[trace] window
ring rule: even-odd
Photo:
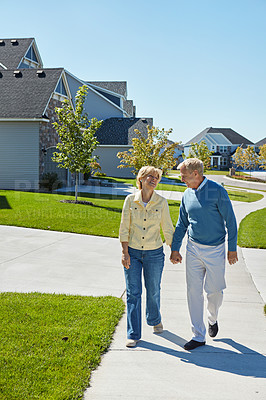
[[[32,46],[31,46],[26,55],[26,59],[27,58],[33,61],[38,62],[35,52]]]
[[[65,96],[67,96],[67,93],[62,79],[59,80],[61,81],[59,81],[57,86],[55,92],[61,94]]]
[[[226,166],[227,164],[227,159],[226,158],[222,158],[221,161],[221,166]]]
[[[19,66],[19,68],[24,69],[29,68],[31,67],[27,64],[22,62]]]
[[[220,152],[227,152],[227,146],[220,146]]]

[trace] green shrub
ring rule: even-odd
[[[57,173],[53,172],[51,173],[47,173],[43,174],[40,183],[40,188],[44,188],[51,192],[62,187],[62,183],[58,178],[58,177]]]
[[[106,177],[106,174],[102,172],[98,171],[97,171],[92,175],[95,177]]]

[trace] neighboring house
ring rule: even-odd
[[[103,172],[110,176],[119,177],[131,177],[135,176],[131,172],[132,168],[116,168],[120,164],[120,160],[116,156],[119,151],[128,151],[132,146],[132,138],[136,136],[134,130],[138,129],[143,135],[147,135],[147,125],[153,126],[153,118],[133,118],[110,118],[105,120],[96,134],[98,140],[100,144],[97,148],[95,152],[100,158],[100,163]]]
[[[235,151],[237,147],[241,146],[244,148],[249,145],[254,146],[252,142],[243,136],[236,132],[230,128],[215,128],[209,127],[204,130],[194,137],[188,142],[184,146],[184,153],[187,158],[192,143],[200,143],[201,141],[205,141],[207,145],[209,150],[213,152],[211,159],[211,167],[219,169],[226,169],[232,166],[232,160],[231,158]]]
[[[173,169],[176,169],[180,163],[184,160],[183,156],[184,152],[184,146],[181,144],[177,146],[174,153],[174,157],[176,161],[176,164]],[[167,141],[168,145],[175,143],[173,142],[175,141],[170,140]]]
[[[71,184],[71,176],[66,170],[57,168],[57,164],[51,161],[51,157],[58,142],[58,136],[52,124],[56,119],[55,107],[60,107],[65,99],[69,99],[73,106],[75,106],[75,96],[79,87],[84,84],[88,84],[88,94],[85,101],[84,108],[90,118],[95,117],[100,120],[104,120],[101,132],[102,137],[97,151],[101,158],[99,162],[103,166],[102,171],[109,175],[111,170],[115,175],[132,176],[129,169],[122,170],[116,168],[120,161],[114,153],[129,148],[130,141],[136,127],[145,133],[145,124],[141,118],[135,118],[135,107],[132,100],[127,100],[127,82],[93,82],[87,83],[74,76],[63,68],[43,68],[43,64],[34,38],[22,39],[0,39],[0,46],[0,189],[18,189],[35,190],[39,188],[39,184],[43,173],[56,171],[61,181]],[[148,122],[152,124],[152,118]],[[128,124],[123,123],[126,119]],[[128,139],[124,140],[126,134]]]
[[[134,105],[132,100],[127,100],[127,82],[123,81],[113,81],[105,82],[98,81],[94,82],[85,82],[91,87],[98,91],[97,92],[101,94],[120,107],[124,111],[124,116],[129,117],[135,117],[136,113],[136,108]]]
[[[266,137],[262,139],[254,144],[256,153],[259,153],[260,151],[260,147],[264,145],[265,143],[266,145]]]
[[[43,64],[40,55],[34,38],[24,38],[20,39],[0,39],[0,70],[28,68],[42,68]]]
[[[79,87],[85,84],[88,86],[88,93],[84,105],[84,111],[88,114],[89,118],[95,117],[99,120],[104,120],[111,117],[122,118],[128,116],[123,107],[122,101],[120,104],[120,95],[115,96],[110,93],[105,92],[104,94],[98,91],[95,86],[90,85],[71,74],[70,72],[66,71],[66,76],[67,80],[70,90],[74,106],[75,104],[75,97]],[[115,82],[118,84],[121,82]],[[106,95],[110,94],[110,96]]]
[[[8,189],[20,189],[35,190],[39,188],[39,181],[41,176],[45,169],[45,155],[46,149],[56,145],[58,138],[56,133],[52,125],[56,118],[54,108],[61,106],[62,102],[69,94],[69,90],[65,84],[66,80],[63,68],[55,69],[44,69],[40,70],[30,69],[11,70],[9,69],[0,71],[0,188]],[[65,176],[62,169],[59,173],[61,179],[65,180]]]

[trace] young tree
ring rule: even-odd
[[[244,168],[244,151],[242,147],[240,145],[236,150],[233,156],[232,157],[235,165],[239,168]]]
[[[266,144],[263,145],[258,148],[260,149],[259,156],[259,160],[260,166],[258,167],[266,170]]]
[[[244,150],[243,163],[244,161],[244,168],[250,170],[250,176],[251,174],[251,170],[256,168],[256,166],[259,162],[258,156],[255,151],[253,147],[249,146]]]
[[[52,160],[58,163],[58,167],[61,168],[69,169],[70,172],[75,174],[75,200],[77,203],[78,187],[78,173],[87,173],[94,169],[98,169],[99,165],[97,162],[98,157],[91,155],[99,143],[94,135],[101,125],[103,121],[99,121],[95,118],[89,119],[86,113],[83,112],[84,108],[84,104],[88,89],[86,85],[83,85],[78,91],[75,98],[76,106],[74,111],[69,100],[68,99],[63,102],[62,108],[56,108],[55,111],[58,117],[58,122],[53,123],[54,126],[59,136],[60,140],[56,147],[59,151],[53,153]]]
[[[196,158],[200,159],[203,163],[204,167],[204,170],[208,169],[210,167],[211,159],[211,155],[214,153],[209,150],[207,145],[205,141],[204,140],[199,143],[191,143],[191,148],[190,146],[188,157],[186,158]]]
[[[140,168],[146,165],[150,165],[162,169],[164,173],[175,165],[174,153],[176,148],[181,142],[176,142],[168,145],[168,137],[172,130],[172,129],[166,131],[162,129],[147,126],[147,138],[137,129],[135,129],[136,137],[132,139],[132,144],[133,148],[126,151],[117,153],[117,157],[122,159],[118,168],[126,168],[131,167],[133,168],[132,172],[136,175]]]

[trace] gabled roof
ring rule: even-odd
[[[15,69],[18,68],[21,61],[26,54],[30,46],[35,42],[34,38],[23,38],[19,39],[0,39],[0,69]],[[1,68],[1,63],[4,67]]]
[[[226,139],[230,141],[230,143],[234,145],[241,144],[253,144],[252,142],[243,136],[239,134],[230,128],[214,128],[210,127],[205,129],[185,144],[185,145],[189,145],[189,144],[201,141],[207,134],[216,133],[220,133],[224,135]]]
[[[179,144],[176,148],[177,150],[184,151],[184,146],[181,144]],[[175,142],[169,139],[167,139],[167,145],[170,145],[175,143]]]
[[[256,147],[259,147],[264,145],[265,143],[266,145],[266,137],[262,139],[256,143],[255,144]]]
[[[58,68],[56,69],[42,69],[43,73],[38,73],[39,70],[33,69],[23,69],[17,70],[17,76],[14,75],[14,70],[0,70],[0,119],[10,119],[42,118],[51,96],[55,90],[58,82],[63,72],[63,68]]]
[[[104,120],[101,126],[97,132],[97,139],[101,145],[128,145],[132,144],[132,138],[137,136],[133,130],[138,129],[142,134],[147,135],[147,125],[152,126],[153,124],[153,118],[110,118],[105,120]]]
[[[133,100],[123,100],[123,108],[127,113],[129,116],[133,117],[134,115]]]
[[[97,87],[102,88],[107,90],[121,95],[125,97],[126,99],[127,95],[127,82],[125,81],[88,81],[85,83],[93,85]]]

